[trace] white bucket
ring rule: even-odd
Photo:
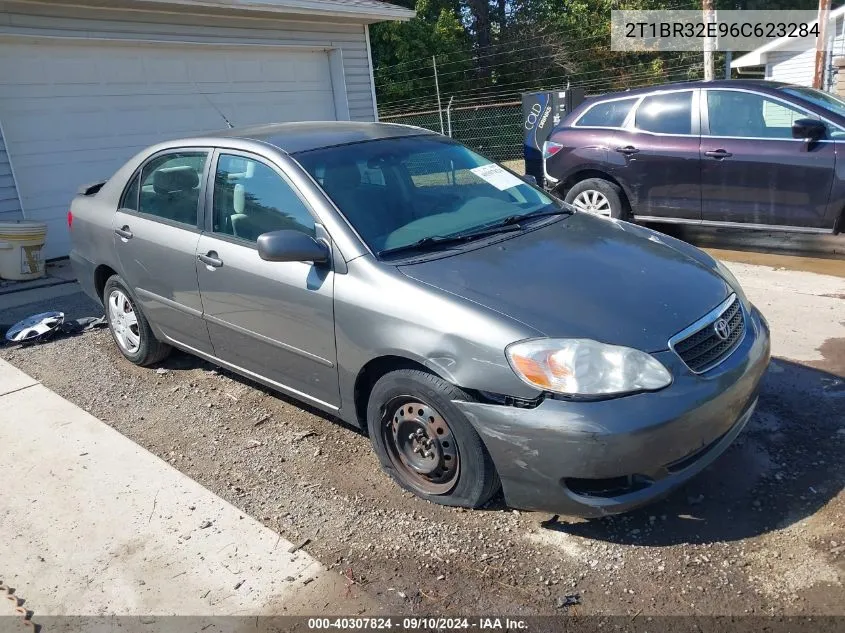
[[[40,278],[45,275],[45,264],[41,254],[45,242],[47,231],[47,225],[41,222],[21,220],[12,222],[0,222],[0,278],[11,280],[28,280]]]

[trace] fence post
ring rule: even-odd
[[[436,89],[438,106],[438,110],[440,121],[441,134],[444,134],[444,125],[439,85],[436,63],[436,56],[432,56],[434,76]]]
[[[451,96],[449,103],[446,110],[447,118],[447,129],[448,135],[451,139],[452,135],[451,111],[453,101],[455,96]]]

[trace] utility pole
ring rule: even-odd
[[[436,63],[436,56],[432,56],[434,75],[436,90],[438,106],[438,110],[440,122],[441,134],[445,134],[442,108],[438,77]]]
[[[818,35],[816,39],[815,72],[814,72],[813,87],[819,89],[823,88],[824,73],[826,57],[825,51],[826,37],[826,32],[830,8],[831,0],[819,0],[818,19]]]
[[[732,52],[727,50],[725,53],[725,79],[730,80],[731,78],[731,74]]]
[[[705,81],[712,81],[715,77],[713,37],[705,37],[703,42],[704,46],[703,54],[704,74]],[[702,0],[702,9],[705,26],[715,22],[715,17],[714,0]]]

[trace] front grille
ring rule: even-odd
[[[739,300],[734,294],[730,301],[703,319],[703,322],[696,324],[691,333],[684,332],[672,339],[671,346],[689,368],[696,373],[701,373],[713,368],[730,355],[739,344],[745,334],[745,325],[744,314]],[[717,331],[723,320],[727,327],[720,329],[725,338],[721,337]]]

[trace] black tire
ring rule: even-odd
[[[600,178],[589,178],[575,184],[566,194],[565,201],[576,206],[575,200],[581,194],[592,191],[600,193],[608,201],[610,208],[610,217],[621,220],[628,219],[628,210],[623,198],[623,193],[620,187],[614,183]]]
[[[106,317],[110,331],[120,352],[131,362],[140,366],[148,366],[159,362],[167,357],[170,353],[172,348],[156,338],[145,316],[138,305],[136,300],[126,285],[118,275],[113,275],[106,281],[103,292],[103,301]],[[137,334],[139,338],[137,349],[131,350],[126,349],[119,339],[115,326],[112,322],[112,316],[109,304],[110,297],[115,290],[122,293],[128,301],[137,320]]]
[[[426,500],[443,505],[476,508],[485,504],[501,487],[493,462],[481,439],[465,416],[453,405],[452,400],[472,400],[465,392],[436,376],[421,370],[402,369],[388,373],[377,381],[370,394],[367,410],[367,421],[370,438],[382,467],[402,488]],[[451,487],[435,493],[427,491],[411,473],[411,469],[397,460],[398,455],[390,439],[392,420],[397,403],[420,402],[429,407],[446,423],[448,434],[456,444],[450,450],[457,451],[458,471],[453,481],[442,485]]]

